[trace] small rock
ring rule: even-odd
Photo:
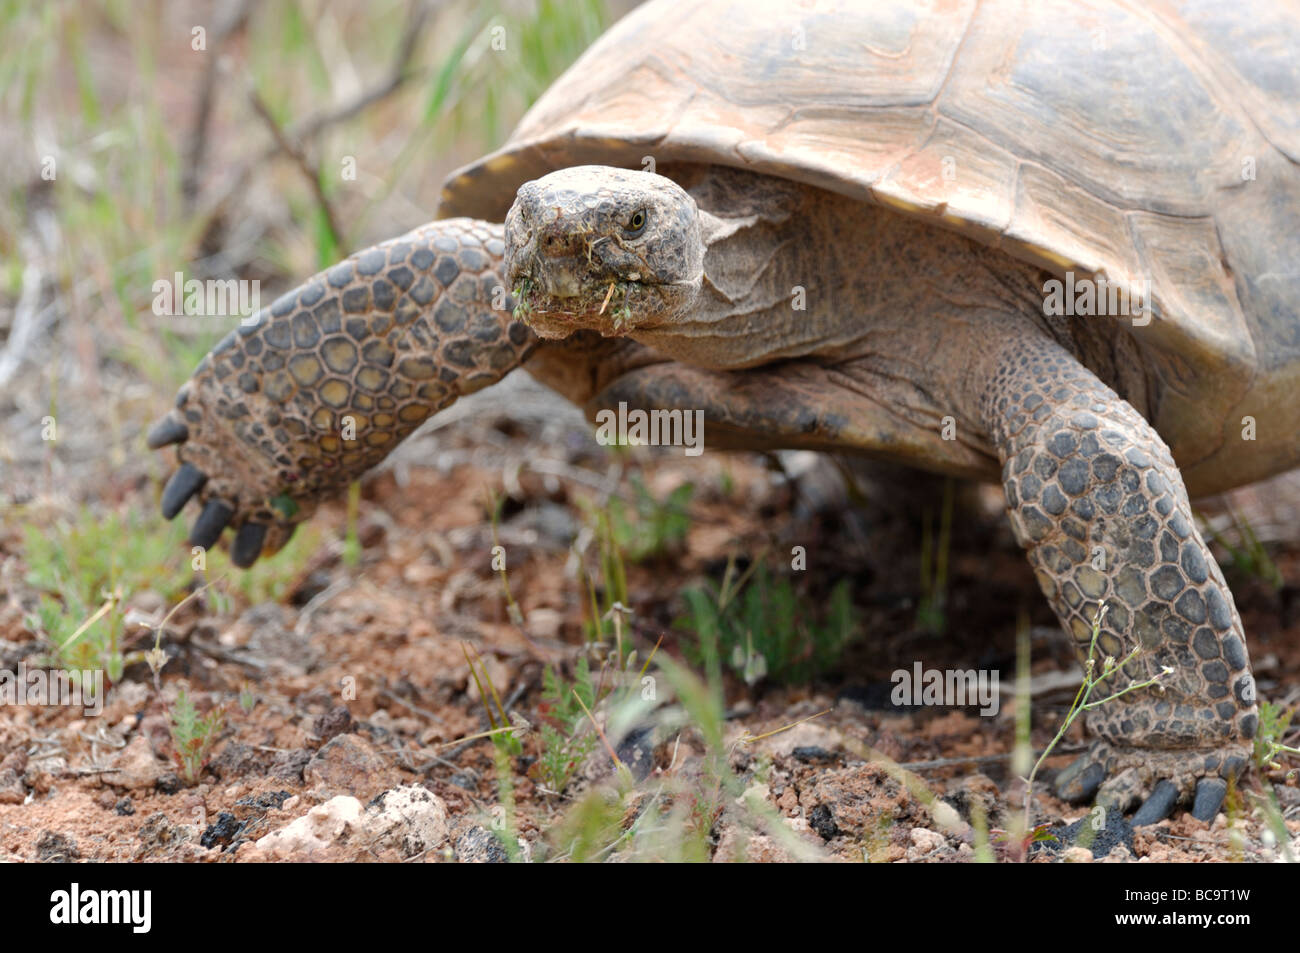
[[[41,835],[36,844],[37,861],[44,863],[69,863],[81,858],[75,840],[69,836],[46,830]]]
[[[0,774],[9,773],[20,776],[25,772],[28,764],[28,756],[25,748],[20,747],[6,755],[0,762]]]
[[[793,787],[787,787],[776,800],[777,805],[784,815],[789,816],[794,814],[798,808],[798,796]]]
[[[941,848],[945,845],[946,841],[943,835],[931,830],[920,827],[911,829],[910,834],[911,841],[921,854],[929,853]]]
[[[111,770],[103,776],[106,783],[114,787],[129,790],[139,790],[153,788],[167,770],[167,766],[156,757],[145,735],[138,732],[125,747],[110,762]]]
[[[146,819],[138,834],[141,845],[135,857],[139,860],[149,856],[168,853],[192,840],[195,832],[193,828],[184,824],[174,824],[164,812],[155,812]]]
[[[304,780],[309,784],[322,786],[329,792],[346,792],[357,797],[371,798],[386,787],[383,776],[388,773],[386,762],[371,743],[360,734],[344,734],[334,738],[318,751],[303,771]]]
[[[352,730],[353,722],[351,713],[345,706],[337,705],[326,712],[316,717],[313,723],[313,734],[324,742],[328,741],[339,735]]]
[[[224,745],[218,754],[210,762],[208,767],[219,779],[228,780],[242,777],[252,774],[264,774],[271,760],[267,753],[259,751],[249,745],[234,741],[230,741]]]
[[[267,662],[269,671],[276,674],[292,676],[305,674],[315,668],[319,661],[320,651],[312,646],[309,633],[299,634],[286,608],[276,603],[267,602],[251,607],[240,616],[231,631],[222,635],[223,645],[228,637],[235,645],[243,644],[254,657]]]
[[[255,815],[264,813],[269,810],[282,808],[293,796],[289,791],[280,791],[242,797],[235,802],[234,811],[235,815],[242,820]]]
[[[277,755],[270,772],[271,779],[297,784],[303,783],[303,775],[306,767],[310,762],[313,756],[311,750],[304,748],[300,748],[282,752]]]
[[[367,808],[365,831],[381,845],[396,849],[406,859],[441,846],[449,837],[446,804],[436,795],[419,785],[412,785],[389,790],[379,795]]]
[[[27,790],[23,778],[26,769],[27,759],[25,751],[20,750],[8,756],[0,766],[0,804],[21,804],[26,800]]]
[[[23,776],[23,783],[37,794],[46,794],[53,788],[58,779],[64,776],[68,768],[66,759],[60,755],[52,755],[44,758],[31,760],[28,764]]]
[[[510,860],[508,853],[496,835],[482,826],[474,826],[460,835],[455,844],[456,858],[461,863],[506,863]]]
[[[135,807],[132,799],[128,796],[124,796],[115,803],[113,807],[116,814],[120,816],[133,816],[135,813]]]
[[[363,815],[363,806],[357,798],[348,796],[337,796],[315,807],[283,828],[265,836],[256,842],[256,847],[275,858],[301,860],[336,843],[360,825]]]
[[[800,762],[813,764],[833,762],[839,760],[839,756],[832,751],[817,745],[805,745],[794,747],[791,752],[792,756]]]
[[[215,822],[204,831],[200,838],[200,845],[206,848],[220,847],[224,848],[228,847],[241,831],[243,826],[235,816],[228,812],[220,812]]]
[[[1068,848],[1062,852],[1060,859],[1062,863],[1092,863],[1094,859],[1092,851],[1085,847],[1076,845]]]
[[[116,725],[125,719],[136,715],[145,709],[152,697],[153,693],[151,686],[143,682],[126,681],[116,684],[110,692],[101,717],[105,723]]]
[[[808,821],[813,830],[825,840],[829,841],[840,833],[831,810],[826,804],[817,804],[808,814]]]
[[[1123,843],[1117,843],[1106,855],[1103,860],[1104,863],[1129,863],[1136,859],[1127,845]]]
[[[648,777],[654,765],[654,726],[638,726],[629,732],[619,743],[615,751],[619,759],[629,770],[637,781],[642,781]]]
[[[729,824],[724,827],[712,862],[791,863],[797,860],[786,849],[770,836],[752,833],[734,824]]]

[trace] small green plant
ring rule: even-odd
[[[832,590],[823,610],[815,609],[812,600],[799,594],[788,577],[773,578],[761,558],[736,582],[734,572],[734,561],[730,561],[721,584],[690,588],[683,593],[688,612],[677,625],[695,635],[695,645],[687,644],[684,649],[688,659],[697,664],[704,660],[703,645],[716,640],[722,658],[750,685],[768,677],[780,681],[803,681],[833,666],[857,631],[857,614],[851,600],[849,580],[841,580]]]
[[[689,505],[694,492],[693,484],[685,483],[675,489],[662,501],[657,500],[635,475],[631,481],[634,496],[630,504],[618,498],[611,499],[608,505],[609,526],[613,539],[632,562],[639,563],[680,551],[690,528]]]
[[[1023,804],[1022,851],[1027,849],[1032,842],[1040,839],[1040,827],[1030,827],[1033,784],[1039,770],[1079,716],[1123,696],[1152,686],[1174,672],[1167,665],[1150,678],[1132,681],[1125,687],[1095,700],[1091,698],[1095,691],[1143,654],[1143,647],[1137,644],[1122,660],[1107,656],[1098,663],[1097,648],[1101,625],[1109,607],[1103,600],[1094,617],[1088,652],[1083,664],[1083,680],[1057,732],[1034,763],[1027,777]],[[1028,642],[1025,634],[1019,650],[1026,660],[1021,666],[1027,673]],[[1018,707],[1029,708],[1027,691],[1018,700]]]
[[[1300,756],[1300,747],[1289,746],[1283,743],[1295,713],[1269,701],[1260,701],[1258,727],[1254,741],[1254,760],[1258,769],[1283,767],[1277,760],[1281,755]]]
[[[150,587],[168,599],[181,592],[184,576],[176,570],[179,563],[178,546],[185,529],[178,525],[161,532],[134,513],[111,512],[101,515],[85,507],[46,526],[27,525],[24,535],[27,584],[39,591],[37,608],[26,620],[28,627],[43,636],[51,647],[47,663],[72,671],[101,669],[110,683],[120,680],[128,659],[122,654],[126,596]]]
[[[215,708],[205,716],[200,717],[186,690],[181,689],[169,713],[171,722],[171,733],[176,761],[184,781],[189,784],[195,783],[208,761],[213,748],[224,726],[224,715],[220,708]]]
[[[359,536],[359,511],[361,492],[361,484],[359,480],[354,480],[348,487],[347,498],[347,519],[343,553],[344,564],[350,567],[355,567],[360,563],[361,546]]]
[[[515,790],[510,753],[499,743],[493,747],[493,758],[496,775],[498,803],[501,812],[491,820],[491,829],[506,852],[510,863],[519,862],[522,853],[519,842]]]
[[[588,642],[607,644],[607,629],[615,606],[627,605],[628,599],[625,560],[622,547],[615,536],[608,510],[590,510],[593,523],[593,534],[596,547],[597,573],[590,572],[580,552],[575,548],[574,553],[582,574],[587,597],[587,601],[583,627]]]
[[[539,708],[540,755],[534,766],[535,777],[551,791],[562,794],[575,774],[600,741],[593,730],[582,730],[587,711],[596,706],[596,692],[587,658],[581,656],[575,664],[574,677],[571,683],[559,676],[549,666],[544,670],[542,702]]]
[[[921,593],[917,610],[917,625],[921,630],[938,635],[945,631],[949,555],[954,502],[955,480],[949,478],[945,480],[938,532],[932,537],[932,515],[928,507],[923,514],[921,557]]]
[[[164,598],[176,596],[188,581],[176,571],[179,563],[178,549],[186,528],[177,522],[163,529],[134,511],[98,513],[85,506],[67,517],[54,520],[53,525],[27,525],[24,534],[24,553],[28,568],[26,582],[33,587],[56,595],[75,597],[84,606],[99,602],[102,593],[119,588],[128,593],[150,588],[159,589]]]
[[[502,588],[509,618],[515,626],[523,627],[525,620],[522,612],[511,592],[504,549],[499,544],[498,528],[500,513],[506,497],[489,490],[487,504],[493,544],[492,550],[493,566],[501,577]]]
[[[1281,589],[1283,585],[1281,572],[1249,522],[1230,507],[1228,513],[1238,543],[1233,543],[1228,534],[1214,532],[1206,518],[1197,513],[1197,518],[1207,542],[1219,544],[1228,554],[1230,561],[1229,570],[1244,576],[1261,580],[1275,590]]]
[[[705,679],[670,658],[661,657],[655,674],[671,686],[675,703],[660,710],[656,719],[664,735],[688,734],[704,754],[690,770],[671,771],[635,784],[630,773],[619,770],[608,783],[597,785],[583,795],[552,830],[548,840],[553,859],[600,861],[614,856],[627,861],[706,862],[713,858],[716,831],[725,814],[740,850],[729,859],[743,859],[743,845],[754,834],[765,834],[798,860],[817,859],[821,854],[795,835],[764,796],[748,788],[758,777],[742,777],[730,767],[735,749],[767,736],[742,736],[729,746],[725,739],[725,711],[718,665],[709,663]]]
[[[26,620],[27,626],[44,637],[51,649],[42,663],[64,669],[75,676],[84,671],[101,670],[110,685],[120,680],[128,660],[122,651],[124,617],[119,593],[107,594],[104,603],[94,612],[75,594],[70,592],[63,603],[42,592],[35,613],[29,614]]]
[[[295,534],[280,552],[269,558],[260,559],[249,569],[239,569],[230,562],[228,553],[216,548],[210,549],[206,555],[208,574],[213,578],[226,577],[250,605],[266,602],[279,602],[284,600],[298,580],[305,565],[325,542],[323,531],[309,523],[300,525]],[[232,608],[224,594],[210,589],[210,597],[218,611],[229,612]]]
[[[467,643],[462,643],[462,649],[490,726],[490,730],[459,740],[464,741],[480,737],[490,737],[495,747],[509,757],[518,756],[523,750],[521,736],[530,726],[510,716],[505,709],[487,666],[474,648]]]

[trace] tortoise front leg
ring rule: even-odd
[[[1089,714],[1088,727],[1100,739],[1056,780],[1058,793],[1075,801],[1097,795],[1124,810],[1147,796],[1133,823],[1153,823],[1167,815],[1178,801],[1194,797],[1193,815],[1210,821],[1223,801],[1227,782],[1243,769],[1257,725],[1255,692],[1242,625],[1222,573],[1196,528],[1180,473],[1163,440],[1137,412],[1060,346],[1032,330],[1001,347],[988,366],[979,408],[1003,465],[1003,480],[1014,533],[1027,552],[1040,585],[1084,660],[1100,604],[1107,604],[1099,639],[1100,656],[1121,660],[1137,645],[1145,651],[1105,685],[1108,694],[1169,668],[1157,686],[1132,692]]]
[[[170,520],[195,493],[204,504],[190,534],[191,545],[212,546],[227,525],[237,528],[231,559],[241,567],[279,549],[320,500],[337,492],[385,456],[428,417],[463,395],[495,382],[526,359],[538,342],[530,329],[512,319],[512,303],[500,278],[503,249],[502,226],[464,218],[431,223],[399,238],[355,254],[288,293],[223,339],[202,361],[177,396],[176,407],[149,432],[149,447],[177,444],[180,467],[163,490],[162,513]]]

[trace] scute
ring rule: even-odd
[[[688,162],[718,163],[794,179],[955,229],[1058,274],[1152,281],[1153,317],[1144,327],[1106,317],[1115,333],[1131,334],[1150,381],[1148,416],[1172,448],[1193,493],[1215,491],[1295,464],[1300,405],[1291,396],[1300,385],[1300,65],[1300,11],[1265,0],[1197,0],[1153,6],[1115,1],[895,0],[820,2],[813,8],[771,0],[652,0],[612,27],[532,108],[504,148],[449,178],[440,213],[501,220],[519,184],[565,166],[593,163],[630,167]],[[1286,438],[1241,454],[1236,432],[1247,415]]]

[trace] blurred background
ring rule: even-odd
[[[162,462],[144,459],[139,432],[231,322],[228,318],[154,315],[152,283],[181,271],[186,278],[259,280],[263,303],[341,257],[434,218],[441,182],[449,171],[500,145],[528,106],[630,3],[613,0],[497,0],[477,2],[286,0],[282,2],[18,2],[0,3],[0,410],[0,504],[11,510],[44,495],[99,496],[141,466],[152,475]]]

